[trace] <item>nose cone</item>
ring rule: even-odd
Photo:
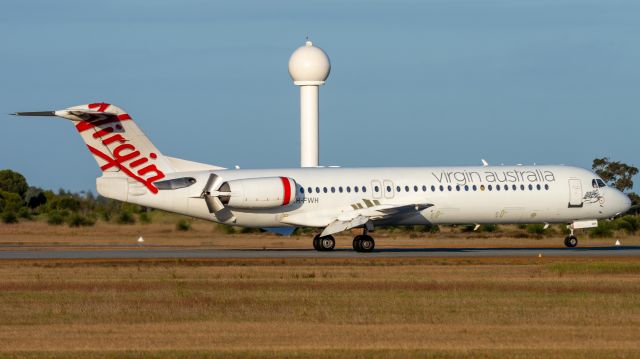
[[[631,201],[629,197],[625,194],[619,191],[615,191],[614,202],[614,207],[616,212],[615,215],[623,214],[629,210],[631,206]]]

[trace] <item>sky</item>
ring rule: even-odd
[[[76,105],[104,101],[124,108],[165,155],[228,167],[259,168],[299,167],[299,89],[293,85],[287,70],[289,56],[308,37],[329,55],[332,67],[327,83],[320,88],[320,164],[346,167],[480,165],[482,157],[492,164],[566,164],[589,168],[594,157],[605,157],[639,166],[640,127],[640,1],[493,0],[357,1],[310,1],[100,0],[1,0],[0,11],[0,167],[19,171],[36,187],[94,192],[99,169],[69,121],[56,118],[21,118],[5,115],[13,112],[60,109]]]

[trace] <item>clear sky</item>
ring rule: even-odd
[[[130,113],[163,154],[232,168],[299,167],[299,93],[286,72],[289,55],[309,37],[331,58],[332,70],[327,84],[320,89],[321,159],[322,165],[371,166],[478,165],[483,157],[493,164],[570,164],[590,168],[592,158],[604,156],[640,166],[640,1],[484,0],[383,1],[234,1],[158,0],[154,1],[2,0],[0,4],[0,113],[57,109],[98,101],[112,102]],[[11,168],[24,174],[32,185],[53,189],[94,190],[99,169],[70,123],[58,118],[22,118],[0,115],[0,168]]]

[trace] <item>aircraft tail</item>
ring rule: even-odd
[[[104,174],[98,181],[98,192],[111,198],[126,200],[127,194],[118,189],[112,194],[114,188],[121,188],[130,195],[140,195],[150,192],[155,195],[158,191],[154,182],[165,178],[167,174],[180,170],[191,169],[217,169],[221,168],[172,158],[162,154],[140,129],[129,115],[117,106],[105,103],[93,103],[68,108],[63,110],[43,112],[19,112],[14,114],[21,116],[56,116],[65,118],[73,121],[77,130]],[[114,186],[119,180],[124,186]]]

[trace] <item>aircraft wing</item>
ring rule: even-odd
[[[320,235],[325,236],[353,228],[364,226],[373,228],[373,220],[378,220],[401,217],[415,214],[434,205],[427,203],[419,204],[382,204],[355,210],[351,212],[344,213],[329,224]]]
[[[304,226],[325,227],[321,235],[324,236],[336,233],[353,228],[365,226],[372,229],[373,221],[390,219],[413,215],[434,205],[429,203],[405,204],[383,204],[376,200],[374,202],[367,200],[363,200],[364,205],[361,203],[352,204],[350,209],[344,211],[338,215],[333,210],[331,213],[323,212],[309,212],[291,215],[282,218],[281,222],[291,225]]]

